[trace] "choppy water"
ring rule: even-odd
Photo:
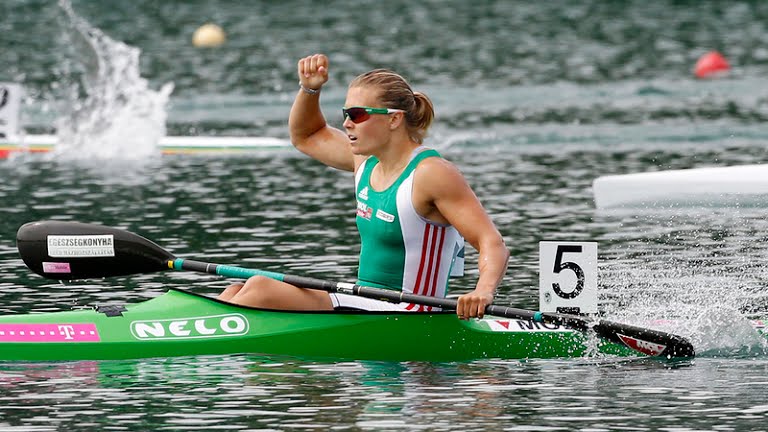
[[[459,165],[498,225],[513,255],[497,303],[537,308],[539,240],[594,240],[599,241],[601,306],[616,320],[681,315],[692,323],[682,330],[706,356],[684,363],[615,359],[489,361],[454,364],[329,363],[254,356],[234,356],[42,365],[0,364],[0,428],[23,430],[175,429],[292,430],[766,430],[768,350],[765,343],[744,330],[744,317],[768,313],[765,207],[598,212],[593,205],[591,183],[599,175],[664,169],[767,162],[768,8],[766,2],[481,2],[391,2],[329,2],[322,9],[305,2],[72,2],[75,12],[111,37],[141,49],[141,74],[155,90],[172,81],[167,127],[170,134],[256,135],[286,137],[287,112],[296,89],[295,62],[299,57],[319,50],[332,56],[332,80],[322,97],[329,120],[338,123],[347,79],[374,66],[394,67],[435,100],[438,118],[429,143]],[[0,162],[0,306],[2,313],[64,310],[80,304],[139,302],[175,285],[213,294],[226,282],[194,273],[157,274],[63,285],[33,277],[16,255],[15,231],[24,222],[51,218],[105,223],[140,233],[181,256],[335,280],[354,279],[357,247],[350,176],[323,167],[290,150],[240,157],[168,157],[109,163],[34,156]],[[28,91],[24,114],[29,131],[49,131],[88,53],[62,46],[65,19],[57,6],[44,1],[9,1],[0,3],[0,42],[4,47],[0,81],[23,81]],[[697,57],[710,49],[720,49],[736,67],[728,79],[695,81],[690,72]],[[227,29],[229,42],[220,49],[198,50],[188,44],[193,29],[210,19]],[[468,251],[468,268],[475,266],[477,255]]]

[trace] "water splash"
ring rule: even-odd
[[[605,288],[602,293],[602,306],[608,316],[614,320],[664,331],[688,338],[696,348],[698,356],[713,357],[768,357],[768,342],[761,329],[751,317],[765,316],[764,284],[755,282],[755,270],[761,265],[757,258],[721,258],[728,263],[716,263],[717,257],[706,258],[687,256],[681,251],[674,259],[665,254],[663,258],[646,249],[630,259],[621,260],[621,265],[615,264],[601,271],[601,279]]]
[[[736,310],[714,307],[702,312],[693,325],[696,330],[695,334],[696,338],[693,342],[702,356],[715,357],[735,357],[768,356],[768,342],[755,328],[753,324]]]
[[[99,160],[144,160],[159,153],[158,142],[165,135],[166,105],[173,88],[173,83],[165,83],[158,92],[150,89],[147,81],[140,76],[139,63],[140,50],[112,39],[77,15],[68,0],[60,0],[59,5],[65,14],[69,31],[65,32],[76,63],[67,71],[72,81],[66,91],[63,113],[56,123],[58,143],[53,155],[58,159]]]

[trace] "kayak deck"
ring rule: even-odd
[[[184,290],[172,289],[166,293],[151,300],[122,307],[106,307],[62,312],[0,316],[0,360],[52,361],[61,360],[94,360],[246,353],[285,355],[296,357],[394,361],[461,361],[486,358],[510,359],[579,357],[597,352],[622,356],[637,356],[636,352],[626,347],[600,340],[589,340],[585,334],[552,325],[503,318],[487,317],[482,320],[460,321],[454,313],[331,312],[294,312],[267,310],[234,305]]]

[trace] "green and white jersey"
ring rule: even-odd
[[[457,257],[461,255],[461,264],[463,268],[463,239],[453,226],[439,224],[428,220],[418,214],[413,206],[412,197],[414,171],[419,162],[429,157],[441,157],[437,151],[419,146],[413,153],[411,161],[391,186],[382,191],[376,191],[370,185],[370,176],[378,161],[376,157],[370,157],[360,165],[355,178],[357,202],[357,212],[356,221],[361,239],[361,250],[357,284],[389,289],[422,295],[441,297],[446,295],[448,280]],[[404,307],[409,310],[431,311],[431,307],[411,304]]]

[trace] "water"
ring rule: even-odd
[[[767,345],[744,327],[746,317],[767,315],[765,207],[596,212],[590,184],[599,175],[656,170],[766,162],[768,105],[764,75],[768,58],[768,5],[763,2],[483,2],[391,2],[332,2],[320,8],[301,2],[262,3],[202,2],[72,2],[73,12],[112,39],[140,49],[139,70],[150,92],[172,83],[165,127],[169,134],[287,136],[286,118],[296,88],[295,65],[298,57],[318,51],[330,54],[332,79],[322,96],[328,120],[338,125],[347,80],[359,73],[383,65],[399,71],[434,99],[438,118],[428,142],[460,167],[497,224],[513,255],[497,303],[536,309],[539,240],[598,240],[601,306],[613,319],[631,320],[673,316],[686,318],[690,325],[681,330],[704,355],[687,362],[599,358],[515,361],[482,361],[457,364],[326,362],[252,355],[154,359],[135,361],[0,365],[0,428],[15,430],[158,430],[162,429],[311,430],[765,430]],[[215,295],[227,281],[192,273],[159,274],[62,284],[31,275],[16,254],[14,235],[21,223],[43,219],[77,220],[118,226],[145,235],[180,256],[334,280],[353,279],[359,243],[353,222],[351,178],[289,150],[241,157],[154,157],[126,163],[119,151],[111,155],[117,164],[32,155],[0,163],[0,313],[66,310],[78,305],[138,302],[177,286]],[[23,119],[30,132],[52,132],[56,119],[65,118],[72,88],[89,84],[87,52],[63,46],[69,21],[60,7],[44,1],[7,1],[0,4],[0,41],[5,48],[0,80],[23,82],[27,90]],[[735,66],[728,79],[695,81],[690,71],[698,56],[711,49],[720,49]],[[211,19],[228,32],[228,43],[219,49],[197,50],[189,43],[194,28]],[[466,282],[453,286],[456,293],[467,290],[477,274],[469,272]],[[476,268],[476,252],[468,250],[467,269]],[[157,124],[135,132],[153,135]]]
[[[173,429],[194,430],[236,429],[259,430],[576,430],[733,430],[763,430],[767,407],[764,402],[765,362],[741,359],[697,360],[695,366],[671,366],[652,361],[619,361],[598,363],[590,361],[481,362],[463,364],[387,363],[309,363],[249,356],[120,362],[2,367],[3,393],[4,418],[7,423],[28,425],[26,430],[99,430],[107,428],[121,430]],[[724,376],[741,384],[734,387],[723,381],[708,382],[710,376]]]

